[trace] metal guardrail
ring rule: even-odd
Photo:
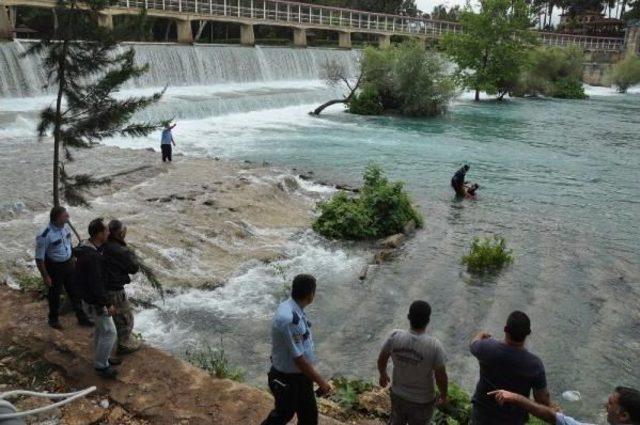
[[[458,23],[369,12],[332,7],[276,0],[118,0],[117,7],[167,11],[229,18],[241,20],[252,20],[256,23],[267,22],[271,24],[296,25],[347,31],[370,32],[404,35],[423,35],[427,37],[440,38],[444,33],[461,31]]]

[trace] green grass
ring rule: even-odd
[[[331,397],[331,400],[337,403],[345,410],[358,410],[359,407],[358,402],[358,395],[373,390],[374,384],[370,382],[362,380],[353,380],[343,377],[333,378],[331,382],[334,388],[335,392]]]
[[[35,293],[39,294],[43,296],[46,294],[46,289],[43,282],[41,277],[27,272],[23,272],[15,275],[15,279],[22,293]]]
[[[245,370],[231,365],[227,357],[221,342],[220,348],[215,349],[208,345],[200,349],[192,350],[187,350],[185,354],[185,359],[190,363],[206,371],[212,376],[222,379],[230,379],[241,383],[244,379]]]
[[[492,238],[474,238],[469,253],[462,257],[462,264],[466,266],[469,272],[475,274],[484,274],[498,271],[513,262],[513,251],[507,248],[505,238],[495,236]]]
[[[437,425],[466,425],[470,423],[472,407],[470,397],[462,388],[455,384],[450,382],[448,388],[448,401],[447,405],[440,408],[434,415],[433,423]]]

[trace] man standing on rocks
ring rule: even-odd
[[[298,425],[318,425],[318,411],[313,387],[314,381],[319,387],[316,394],[323,396],[330,394],[332,390],[331,385],[317,373],[313,365],[316,361],[310,323],[303,310],[313,302],[316,289],[316,278],[307,274],[301,274],[294,277],[290,298],[280,304],[273,319],[271,332],[272,340],[271,369],[268,374],[268,385],[275,399],[275,407],[261,425],[286,425],[297,414]]]
[[[162,161],[165,162],[167,161],[172,162],[172,146],[176,145],[172,135],[171,130],[177,125],[175,124],[171,125],[167,122],[161,136],[161,141]]]
[[[472,425],[524,425],[527,419],[527,412],[520,407],[513,405],[500,405],[489,392],[502,389],[519,394],[528,398],[532,390],[535,401],[546,406],[550,406],[550,396],[548,392],[544,365],[538,357],[525,349],[525,340],[531,333],[531,325],[529,317],[521,311],[514,311],[509,316],[504,330],[505,336],[503,341],[498,341],[492,338],[490,334],[483,332],[478,333],[471,343],[470,351],[478,360],[480,367],[480,377],[472,400],[473,406]]]
[[[50,210],[50,221],[47,227],[39,233],[36,239],[35,260],[44,284],[48,289],[49,314],[48,319],[49,326],[56,329],[62,329],[59,320],[60,300],[63,286],[68,295],[80,325],[89,327],[93,326],[93,322],[89,320],[83,308],[79,290],[74,284],[74,262],[72,249],[71,232],[68,225],[69,214],[64,207],[56,206]]]
[[[109,233],[108,241],[101,247],[106,267],[106,286],[109,303],[115,306],[116,312],[113,318],[117,331],[118,339],[117,354],[124,355],[137,351],[140,345],[132,336],[134,321],[133,311],[123,287],[131,282],[130,275],[138,272],[140,268],[139,261],[134,252],[129,249],[125,241],[127,227],[119,220],[111,220],[108,225]]]
[[[445,354],[441,343],[435,338],[426,334],[426,328],[430,321],[431,307],[427,302],[418,300],[413,302],[410,307],[408,317],[410,324],[410,330],[394,330],[386,340],[378,357],[379,385],[384,388],[392,381],[391,391],[391,410],[390,425],[424,425],[430,423],[436,405],[443,405],[447,403],[448,383],[448,378],[445,365]],[[393,380],[388,377],[387,370],[388,362],[391,357],[393,364]],[[438,388],[439,394],[436,399],[434,380]]]
[[[94,344],[95,353],[94,360],[94,366],[98,374],[104,378],[113,379],[117,376],[117,371],[110,366],[120,363],[109,358],[117,339],[117,331],[112,317],[116,314],[115,306],[109,302],[106,286],[107,281],[104,258],[100,251],[101,246],[108,240],[109,231],[101,218],[92,220],[88,227],[89,239],[85,241],[76,249],[77,261],[76,279],[78,283],[84,290],[84,299],[88,304],[95,321]]]

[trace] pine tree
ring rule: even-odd
[[[138,137],[147,135],[159,127],[161,123],[128,123],[134,114],[159,100],[163,91],[147,97],[132,97],[117,100],[113,95],[128,81],[142,75],[147,71],[148,65],[136,65],[134,49],[122,49],[118,43],[119,37],[114,31],[97,25],[99,13],[110,5],[107,0],[59,0],[55,9],[59,24],[51,36],[44,39],[30,48],[26,54],[38,54],[43,56],[43,66],[47,73],[48,86],[56,93],[56,103],[41,111],[38,132],[40,138],[52,133],[54,141],[53,166],[53,205],[60,205],[61,193],[68,204],[89,206],[83,195],[83,191],[92,186],[107,183],[106,179],[96,179],[89,175],[69,175],[65,169],[65,162],[73,161],[72,148],[90,148],[103,139],[114,136]]]

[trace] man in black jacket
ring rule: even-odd
[[[114,305],[108,299],[106,285],[106,275],[104,259],[99,249],[108,239],[109,231],[101,218],[91,221],[88,227],[90,237],[87,241],[83,241],[76,251],[77,262],[76,267],[76,283],[78,288],[83,288],[83,299],[89,306],[89,311],[93,315],[95,323],[94,342],[95,355],[94,360],[94,367],[100,376],[111,379],[116,377],[117,371],[111,367],[110,356],[117,338],[116,328],[112,317],[116,312]]]
[[[111,220],[108,225],[109,231],[109,237],[102,250],[106,266],[107,284],[107,293],[110,303],[114,305],[117,311],[113,318],[117,331],[118,340],[117,353],[122,355],[131,353],[139,349],[139,343],[136,339],[131,337],[134,321],[133,312],[124,289],[124,285],[129,284],[131,280],[129,275],[137,273],[140,268],[139,261],[134,252],[130,250],[125,242],[127,228],[120,220]]]

